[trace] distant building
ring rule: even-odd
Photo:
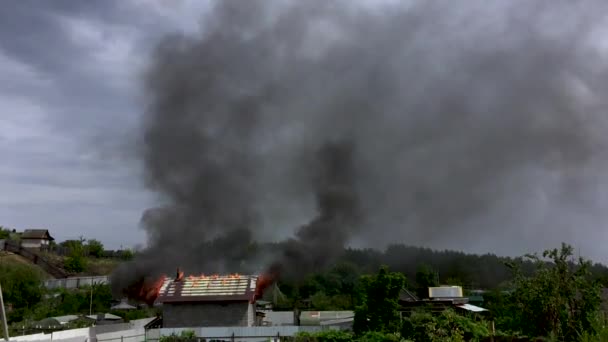
[[[299,325],[304,326],[316,326],[331,327],[332,329],[343,330],[352,330],[354,319],[354,311],[302,311],[299,316]]]
[[[446,309],[451,308],[457,310],[464,310],[470,312],[481,313],[488,312],[488,310],[471,304],[469,304],[469,298],[462,296],[462,288],[457,286],[442,286],[438,287],[433,287],[429,288],[429,299],[420,299],[408,290],[404,289],[400,292],[399,302],[401,314],[403,316],[409,316],[415,309],[424,308],[433,312],[438,313],[442,312]]]
[[[91,320],[94,321],[96,325],[106,325],[111,324],[122,323],[123,319],[119,316],[108,313],[100,313],[96,315],[87,315],[86,317]]]
[[[54,238],[50,235],[48,230],[44,229],[26,229],[21,235],[21,246],[25,248],[38,249],[48,249],[52,240],[54,242]]]
[[[257,276],[233,275],[226,276],[213,276],[187,277],[179,276],[174,279],[167,279],[161,287],[156,303],[162,304],[163,315],[162,320],[162,326],[171,328],[184,327],[254,326],[256,322],[255,304],[255,296],[257,280]]]

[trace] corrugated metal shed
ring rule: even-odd
[[[218,301],[253,301],[255,297],[255,293],[257,281],[257,276],[245,275],[219,275],[207,276],[203,275],[201,276],[191,276],[185,277],[180,280],[174,279],[166,279],[161,288],[157,302],[162,303],[195,302]]]

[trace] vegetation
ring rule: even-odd
[[[12,319],[21,320],[27,311],[40,303],[44,292],[42,284],[43,277],[41,273],[26,264],[8,264],[0,263],[0,282],[2,286],[4,300],[7,305],[13,308],[11,312]]]
[[[88,255],[96,258],[100,258],[103,257],[104,253],[104,248],[103,244],[99,241],[94,239],[90,239],[89,241],[88,239],[86,246],[86,250]]]
[[[356,308],[354,322],[354,332],[360,335],[368,331],[388,333],[395,333],[401,331],[401,321],[398,301],[401,290],[405,287],[406,279],[402,274],[398,273],[389,272],[386,267],[382,267],[377,275],[373,276],[363,276],[361,280],[362,282],[361,304]]]
[[[608,328],[600,307],[600,288],[607,285],[608,275],[605,267],[581,258],[574,259],[572,246],[564,245],[537,255],[528,255],[521,258],[500,258],[492,255],[474,256],[453,252],[435,252],[425,249],[402,246],[392,246],[383,253],[371,250],[346,250],[338,262],[331,268],[305,277],[287,273],[277,285],[265,293],[277,309],[354,310],[354,332],[326,331],[316,334],[300,334],[293,341],[485,341],[492,333],[490,326],[494,323],[496,336],[520,337],[530,339],[540,337],[560,341],[608,341]],[[71,314],[89,314],[91,288],[49,291],[40,286],[43,274],[25,264],[0,262],[0,280],[4,288],[5,300],[10,306],[9,320],[14,328],[20,328],[47,317]],[[402,289],[406,288],[423,298],[429,295],[427,288],[442,283],[461,284],[469,288],[485,288],[483,307],[490,309],[490,315],[467,314],[449,309],[441,313],[419,310],[405,317],[400,313],[399,296]],[[110,259],[104,258],[103,245],[93,240],[80,239],[61,243],[58,247],[68,249],[69,253],[65,260],[65,267],[77,272]],[[93,288],[92,312],[110,312],[112,297],[108,286],[102,285]],[[128,320],[153,316],[154,309],[115,313]],[[191,340],[193,335],[165,336],[164,341]]]

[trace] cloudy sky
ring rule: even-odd
[[[143,209],[149,206],[152,196],[144,190],[129,144],[143,107],[139,104],[140,76],[150,50],[163,35],[170,32],[186,32],[196,30],[201,13],[205,11],[206,1],[186,0],[39,1],[16,0],[3,2],[3,9],[0,13],[0,101],[2,108],[0,119],[0,193],[0,225],[18,229],[47,227],[58,240],[76,238],[81,235],[102,240],[109,247],[132,246],[144,242],[145,237],[138,224]]]

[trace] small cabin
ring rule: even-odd
[[[44,229],[26,229],[21,235],[21,246],[25,248],[34,249],[49,250],[50,244],[54,239],[50,234],[48,230]]]

